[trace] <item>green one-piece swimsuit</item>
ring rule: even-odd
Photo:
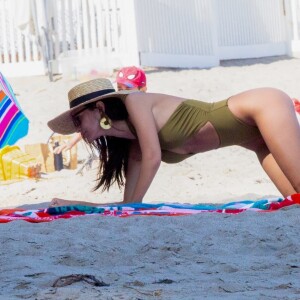
[[[220,147],[224,147],[232,145],[239,145],[247,141],[255,138],[261,136],[257,127],[249,125],[236,118],[228,108],[228,99],[218,102],[210,103],[194,100],[186,100],[181,103],[167,121],[158,133],[160,144],[162,151],[162,161],[169,163],[177,163],[195,154],[196,153],[186,154],[181,154],[175,153],[170,150],[181,146],[189,138],[195,134],[208,122],[212,124],[218,135],[220,140]]]

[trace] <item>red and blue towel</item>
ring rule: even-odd
[[[246,200],[244,201],[232,202],[220,205],[192,204],[171,204],[167,203],[155,204],[135,203],[131,204],[96,206],[95,207],[78,205],[74,206],[51,207],[49,208],[33,210],[11,209],[4,209],[0,210],[0,223],[5,223],[17,220],[21,220],[34,223],[47,222],[59,219],[68,219],[81,216],[88,216],[92,215],[101,217],[106,216],[124,217],[137,216],[179,216],[190,215],[208,212],[214,213],[238,214],[246,211],[263,212],[271,212],[293,205],[300,205],[300,194],[295,194],[285,198],[280,198],[264,199],[256,201]]]

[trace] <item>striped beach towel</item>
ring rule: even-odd
[[[10,85],[0,71],[0,149],[7,145],[12,145],[16,143],[19,139],[27,135],[28,132],[29,122],[23,113],[16,98]]]
[[[193,215],[203,213],[215,213],[238,214],[246,211],[261,212],[272,212],[293,205],[300,205],[300,194],[295,194],[285,198],[279,198],[265,199],[254,201],[249,200],[233,202],[220,205],[194,204],[175,204],[167,203],[155,204],[137,203],[117,205],[94,206],[96,207],[78,205],[74,206],[51,207],[49,208],[32,210],[12,209],[4,209],[0,210],[0,223],[7,223],[16,220],[21,220],[34,223],[47,222],[59,219],[67,219],[82,216],[90,216],[92,215],[101,217],[104,216],[123,217],[140,216],[178,216]]]

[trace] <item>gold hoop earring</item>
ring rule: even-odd
[[[112,127],[112,123],[110,119],[106,116],[105,116],[101,118],[99,124],[102,129],[107,130],[111,128]]]

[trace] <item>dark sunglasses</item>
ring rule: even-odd
[[[81,113],[88,108],[84,106],[82,109],[73,114],[72,115],[72,119],[75,127],[78,128],[80,127],[81,123],[79,115]]]
[[[92,103],[88,105],[84,105],[80,110],[73,114],[72,113],[72,118],[74,125],[76,128],[80,127],[81,123],[79,115],[85,110],[88,109],[94,109],[96,108],[96,104],[94,103]]]

